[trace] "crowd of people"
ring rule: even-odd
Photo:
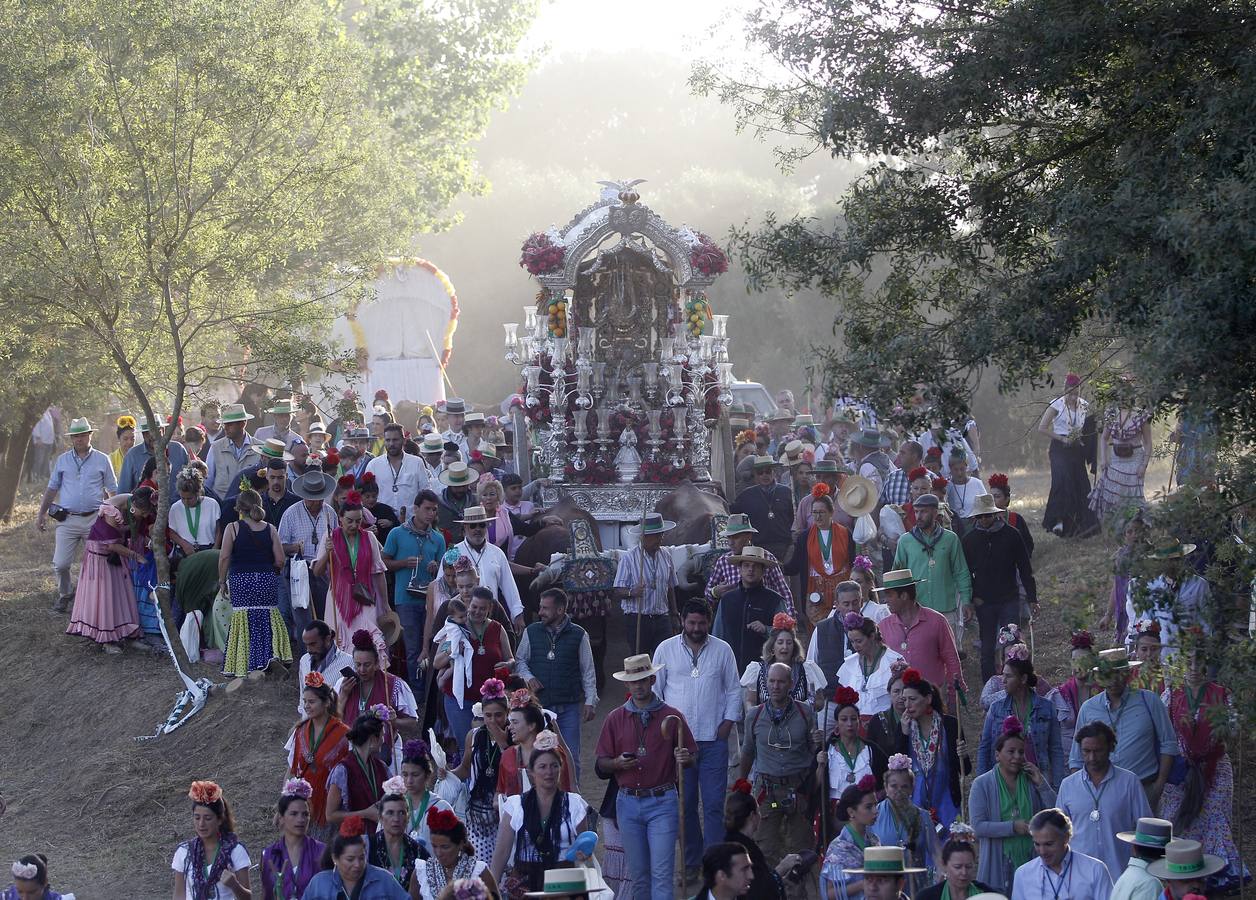
[[[1123,535],[1110,603],[1097,629],[1071,635],[1071,678],[1056,686],[1037,673],[1027,632],[1039,602],[1030,525],[1011,509],[1011,479],[983,469],[977,424],[905,434],[855,402],[835,406],[820,422],[791,410],[792,396],[762,422],[735,408],[737,490],[697,591],[682,590],[665,538],[675,524],[652,512],[631,529],[636,545],[618,559],[611,596],[629,653],[613,676],[628,697],[598,720],[607,613],[557,587],[528,590],[540,567],[515,562],[523,539],[555,521],[532,501],[541,485],[516,475],[510,431],[454,399],[421,411],[409,432],[382,395],[367,414],[325,424],[294,399],[274,402],[271,424],[250,435],[244,406],[210,404],[167,450],[171,480],[157,483],[150,422],[119,417],[117,436],[140,435],[120,457],[93,449],[91,423],[75,418],[66,431],[72,447],[55,459],[36,524],[56,519],[57,609],[70,615],[68,630],[114,654],[160,646],[152,546],[162,540],[173,564],[176,624],[190,655],[220,662],[225,675],[295,666],[299,697],[274,815],[278,837],[254,859],[239,840],[223,788],[208,780],[190,786],[192,835],[172,857],[176,898],[326,898],[617,897],[894,898],[993,894],[1020,900],[1222,895],[1248,878],[1231,835],[1234,779],[1222,732],[1229,693],[1209,677],[1207,644],[1217,633],[1194,545],[1149,536],[1140,513],[1150,438],[1145,419],[1120,411],[1106,415],[1097,481],[1085,474],[1086,408],[1074,378],[1043,417],[1053,477],[1044,530],[1063,538],[1089,537],[1101,521]],[[52,896],[45,859],[27,856],[14,865],[14,896]],[[582,754],[590,747],[601,798],[582,796]],[[971,695],[985,711],[972,743],[962,722]],[[152,530],[164,491],[174,498],[164,536]],[[960,660],[979,659],[982,689],[970,692]],[[1152,561],[1160,575],[1145,584],[1133,562]]]

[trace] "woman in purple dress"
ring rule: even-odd
[[[52,890],[49,883],[46,857],[41,854],[32,854],[23,857],[12,864],[13,884],[0,894],[0,900],[25,900],[30,897],[39,900],[62,900],[63,895]],[[72,900],[73,895],[64,895]]]
[[[286,780],[277,807],[277,815],[282,837],[262,852],[261,865],[262,893],[263,900],[299,900],[309,882],[321,869],[321,860],[325,847],[323,843],[307,834],[310,818],[309,800],[313,792],[312,786],[301,777]]]

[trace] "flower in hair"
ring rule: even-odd
[[[1005,652],[1005,659],[1013,659],[1027,661],[1030,659],[1030,651],[1028,646],[1023,643],[1017,643],[1008,647]]]
[[[360,837],[366,833],[366,824],[363,818],[359,816],[349,816],[342,820],[338,832],[341,837],[349,838]]]
[[[877,784],[875,776],[871,774],[867,774],[857,782],[856,786],[860,791],[867,792],[875,791]]]
[[[356,490],[349,490],[344,497],[344,505],[346,509],[360,507],[363,501],[361,493]]]
[[[743,778],[739,778],[731,787],[731,791],[735,793],[741,793],[747,795],[751,795],[753,790],[750,782]]]
[[[205,780],[192,782],[187,796],[196,803],[204,805],[220,802],[223,797],[221,787],[212,781]]]
[[[858,692],[846,685],[839,685],[834,692],[834,702],[838,707],[853,706],[857,706],[860,698]]]
[[[950,826],[949,836],[951,839],[974,843],[976,840],[975,830],[969,824],[956,820]]]
[[[905,685],[915,685],[921,682],[922,678],[921,674],[918,670],[909,667],[903,671],[902,680]]]
[[[949,481],[947,478],[939,476],[939,477],[934,478],[931,484],[932,489],[937,490],[944,489],[949,485]]]
[[[324,686],[326,682],[321,672],[315,671],[311,671],[305,676],[303,684],[307,688],[318,688]]]
[[[334,468],[340,465],[340,454],[333,448],[328,450],[323,458],[323,462],[326,467]]]
[[[281,792],[281,796],[293,796],[308,800],[312,795],[313,789],[309,782],[302,778],[290,778],[285,781]]]
[[[373,485],[377,482],[374,473],[367,471],[369,472],[364,472],[359,480],[362,486]]]
[[[895,753],[888,758],[887,771],[910,771],[912,766],[910,756],[900,753]]]
[[[457,815],[451,810],[431,807],[427,813],[426,822],[432,832],[446,832],[455,829],[459,823]]]
[[[772,629],[780,631],[786,631],[793,630],[796,626],[796,620],[787,614],[782,612],[778,612],[773,616],[772,623]]]
[[[38,876],[38,868],[35,864],[31,863],[24,864],[20,862],[13,862],[11,869],[12,873],[15,878],[25,880],[35,880]]]
[[[505,686],[502,680],[497,678],[489,678],[481,686],[480,693],[482,700],[501,699],[505,699],[506,695]]]
[[[873,562],[867,555],[857,555],[853,561],[852,568],[855,570],[870,572],[873,570]]]
[[[454,900],[489,900],[489,894],[483,882],[478,878],[462,878],[454,880],[451,884]]]
[[[558,736],[552,731],[546,729],[540,731],[535,735],[533,745],[535,750],[556,750],[558,747]]]
[[[400,775],[396,775],[385,780],[382,785],[382,790],[385,795],[392,794],[406,794],[406,787],[404,778]]]
[[[845,629],[849,630],[858,629],[863,623],[863,617],[861,613],[853,610],[844,615],[842,619],[842,623]]]
[[[509,708],[513,710],[521,709],[532,704],[533,699],[530,691],[526,688],[521,688],[511,692],[509,696]]]
[[[1161,626],[1159,621],[1154,619],[1142,619],[1135,623],[1134,630],[1138,636],[1144,636],[1159,637],[1161,632]]]
[[[988,480],[988,486],[1002,490],[1005,494],[1009,492],[1009,480],[1007,475],[1002,473],[993,473]]]
[[[120,429],[136,429],[136,421],[133,416],[124,414],[118,417],[116,421],[116,427]]]
[[[405,741],[403,744],[402,753],[403,759],[416,758],[430,758],[431,750],[426,740],[419,738]]]
[[[926,457],[932,457],[940,459],[942,455],[942,449],[935,445],[929,448],[926,452]]]
[[[345,474],[340,477],[337,482],[337,488],[352,489],[356,483],[354,477],[350,474]]]
[[[1019,626],[1015,623],[1008,623],[1000,628],[997,640],[998,644],[1014,644],[1020,642],[1020,633]]]
[[[901,658],[892,662],[890,667],[892,676],[899,676],[906,672],[908,665],[905,659]]]
[[[392,720],[393,716],[392,710],[386,704],[380,703],[371,706],[368,711],[374,715],[382,722],[388,722]]]
[[[352,646],[355,651],[362,650],[368,651],[375,649],[374,640],[370,632],[365,629],[358,629],[353,633],[351,641]]]
[[[1001,735],[1023,735],[1024,731],[1023,725],[1017,716],[1013,715],[1009,715],[1003,719],[1001,726]]]
[[[1094,642],[1092,634],[1087,630],[1082,629],[1072,632],[1070,638],[1070,642],[1072,649],[1079,650],[1089,650],[1093,648]]]
[[[929,470],[923,466],[917,466],[909,471],[908,476],[909,482],[914,481],[920,478],[929,478]]]
[[[818,482],[811,488],[811,496],[816,499],[827,496],[832,492],[829,485],[823,482]]]
[[[452,566],[456,565],[461,557],[460,551],[456,548],[451,548],[446,551],[442,559],[443,564],[447,566]]]

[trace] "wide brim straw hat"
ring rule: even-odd
[[[664,667],[660,665],[655,665],[649,654],[638,654],[625,658],[623,670],[613,673],[612,677],[622,682],[630,682],[640,680],[654,675]]]
[[[893,846],[871,846],[864,849],[863,867],[852,869],[842,869],[847,874],[876,875],[897,875],[914,874],[924,872],[924,868],[905,867],[904,848]]]
[[[838,504],[842,510],[853,518],[857,518],[873,513],[879,501],[879,493],[874,482],[864,476],[856,475],[849,475],[843,482],[838,494]]]
[[[746,563],[753,563],[763,565],[767,567],[779,567],[779,562],[771,557],[765,549],[754,545],[749,545],[739,554],[729,556],[730,561],[737,564]]]

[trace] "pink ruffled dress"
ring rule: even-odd
[[[125,559],[118,565],[110,565],[108,561],[110,544],[129,544],[129,535],[123,511],[113,503],[105,502],[100,505],[100,514],[89,533],[67,634],[81,635],[100,643],[109,643],[142,636],[135,593]]]

